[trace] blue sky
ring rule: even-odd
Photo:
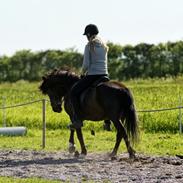
[[[85,26],[90,23],[98,25],[101,37],[106,41],[111,41],[122,45],[131,44],[133,45],[141,42],[152,43],[156,44],[160,42],[183,40],[183,0],[89,0],[91,1],[85,0],[0,0],[0,55],[13,55],[17,50],[26,49],[30,49],[33,51],[37,51],[49,49],[59,49],[63,50],[68,48],[75,47],[79,52],[83,52],[84,46],[87,41],[83,33]]]

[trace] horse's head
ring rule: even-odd
[[[54,70],[54,71],[48,74],[42,78],[42,82],[39,88],[42,92],[44,94],[49,96],[50,101],[53,111],[56,112],[60,113],[62,110],[62,102],[64,97],[67,93],[70,88],[74,82],[73,79],[72,74],[67,74],[70,72],[66,71],[58,70]]]
[[[62,104],[63,98],[63,94],[59,92],[60,91],[56,88],[51,88],[47,90],[47,94],[49,97],[52,108],[54,112],[56,112],[60,113],[62,110]]]
[[[44,77],[43,78],[42,85],[41,83],[40,87],[39,87],[43,94],[48,95],[50,100],[51,105],[54,112],[56,112],[60,113],[62,110],[62,99],[64,95],[64,94],[61,87],[60,87],[54,83],[50,82],[48,78]]]

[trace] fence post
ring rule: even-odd
[[[182,99],[180,95],[179,96],[179,108],[180,106],[179,111],[179,132],[181,135],[182,131],[182,112],[181,108],[182,104]]]
[[[2,121],[3,125],[2,123],[3,127],[6,127],[6,107],[5,109],[6,105],[6,98],[4,95],[2,98]]]
[[[42,101],[42,123],[43,121],[42,128],[42,147],[44,150],[46,143],[46,101],[44,98]]]

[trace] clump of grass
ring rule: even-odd
[[[50,180],[43,179],[39,178],[21,178],[7,177],[0,177],[0,183],[13,183],[11,182],[16,183],[60,183],[60,181]]]

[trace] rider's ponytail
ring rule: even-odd
[[[95,44],[98,43],[99,43],[107,52],[109,48],[108,47],[100,38],[95,35],[93,35],[89,38],[89,42],[88,43],[90,51],[94,51],[95,53]]]

